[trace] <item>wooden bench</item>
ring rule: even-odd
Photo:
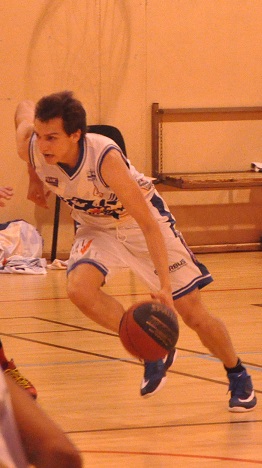
[[[228,189],[237,189],[254,187],[258,186],[262,186],[262,173],[256,173],[250,170],[251,171],[232,172],[198,173],[190,174],[186,173],[182,174],[162,174],[157,178],[155,183],[160,185],[162,187],[162,191],[175,190],[205,190]]]
[[[262,120],[262,107],[248,107],[194,108],[160,108],[158,103],[152,103],[152,176],[155,180],[156,187],[161,192],[167,192],[179,190],[187,191],[194,190],[223,190],[240,189],[258,187],[262,187],[262,172],[256,172],[252,170],[250,164],[250,170],[229,172],[183,173],[167,173],[163,172],[163,126],[164,122],[198,122],[219,121]],[[223,252],[234,251],[261,250],[262,246],[262,238],[257,242],[246,244],[228,244],[211,245],[191,246],[192,250],[196,252]]]
[[[253,187],[262,186],[262,173],[251,170],[228,172],[186,173],[166,173],[162,172],[163,156],[161,149],[162,131],[162,126],[164,122],[188,122],[221,121],[252,120],[262,120],[262,107],[202,108],[159,108],[159,103],[153,103],[152,108],[152,175],[156,180],[156,184],[160,184],[161,191],[177,190],[207,190],[248,188]]]

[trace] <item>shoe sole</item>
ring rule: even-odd
[[[228,407],[228,411],[230,412],[237,413],[244,413],[252,411],[255,409],[255,406],[251,408],[237,407]]]
[[[146,395],[142,395],[140,396],[144,399],[147,399],[153,396],[164,387],[164,386],[166,382],[167,378],[165,375],[161,381],[161,382],[154,392],[148,393],[144,394]]]
[[[236,412],[240,413],[249,412],[253,410],[256,407],[257,403],[257,398],[256,398],[254,390],[253,390],[250,396],[247,400],[241,402],[244,404],[244,403],[248,404],[249,403],[253,406],[247,407],[239,405],[238,407],[237,402],[236,402],[234,406],[230,406],[229,404],[228,410],[231,412]]]

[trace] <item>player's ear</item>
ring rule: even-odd
[[[78,130],[70,135],[73,141],[74,142],[78,142],[80,140],[81,136],[81,131],[79,128]]]

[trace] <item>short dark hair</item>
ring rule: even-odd
[[[46,122],[54,118],[61,117],[63,121],[63,127],[66,133],[70,135],[80,129],[82,137],[86,133],[87,129],[86,118],[86,113],[84,108],[80,101],[74,98],[72,91],[62,91],[45,96],[40,99],[36,105],[35,112],[35,118],[43,122]]]

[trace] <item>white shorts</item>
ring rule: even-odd
[[[107,281],[110,276],[123,267],[128,267],[144,281],[152,291],[160,289],[160,283],[150,256],[144,236],[140,228],[134,220],[123,223],[119,222],[111,223],[111,227],[105,226],[98,220],[98,224],[93,221],[89,224],[79,226],[71,252],[68,264],[68,273],[79,265],[84,263],[93,265],[101,271]],[[175,220],[170,213],[165,211],[165,218],[159,213],[157,208],[153,208],[158,219],[166,244],[168,253],[170,278],[174,300],[197,288],[200,289],[213,281],[211,275],[205,266],[197,261],[195,256],[186,244],[182,236],[174,227]],[[167,222],[167,214],[171,216]]]

